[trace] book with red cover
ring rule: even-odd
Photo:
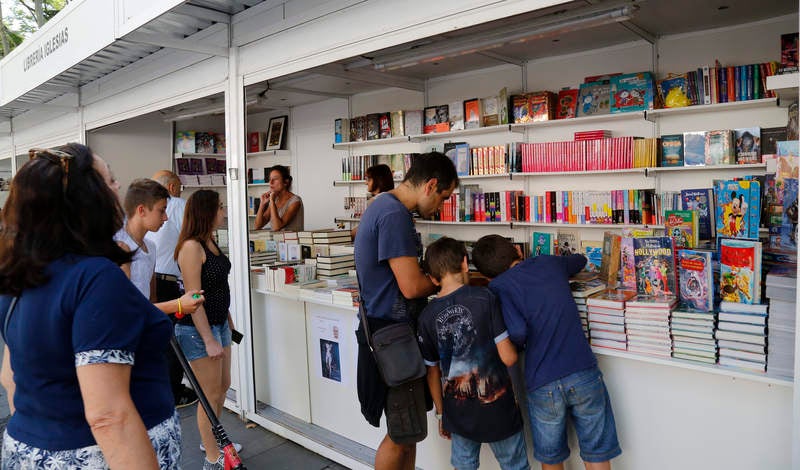
[[[576,111],[578,96],[578,89],[563,89],[558,92],[556,115],[556,119],[567,119],[576,117]]]

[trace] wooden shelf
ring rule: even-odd
[[[598,229],[615,230],[613,229],[633,228],[656,229],[664,229],[664,225],[627,224],[573,224],[557,223],[535,222],[526,222],[516,221],[511,224],[517,226],[542,227],[553,227],[576,228]]]
[[[399,136],[390,138],[369,140],[352,142],[333,143],[332,147],[336,150],[347,150],[352,148],[365,147],[376,145],[380,145],[404,143],[410,143],[410,136]]]
[[[671,167],[656,167],[648,168],[647,173],[678,172],[712,171],[741,171],[764,170],[766,169],[766,164],[760,163],[761,164],[723,165],[693,166]]]
[[[800,84],[800,73],[794,72],[796,73],[768,76],[767,79],[767,89],[770,90],[775,91],[778,96],[778,102],[780,106],[787,106],[798,99],[798,87]]]
[[[562,127],[577,126],[587,124],[592,124],[600,122],[608,122],[630,120],[645,120],[645,111],[637,111],[635,112],[629,112],[610,114],[606,114],[589,116],[566,119],[542,121],[520,124],[510,124],[512,130],[521,129],[533,129],[541,127]]]
[[[771,376],[763,373],[741,371],[716,364],[706,364],[674,358],[664,358],[633,353],[625,351],[619,351],[606,348],[592,347],[593,352],[600,356],[606,356],[626,359],[672,367],[677,367],[685,369],[731,377],[731,378],[748,380],[775,385],[793,387],[793,381],[791,378]]]
[[[766,99],[751,100],[705,105],[699,105],[676,108],[671,108],[657,109],[646,111],[646,118],[650,120],[660,118],[693,114],[697,114],[728,111],[742,110],[776,106],[777,98],[764,98]]]

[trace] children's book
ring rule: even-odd
[[[705,132],[705,161],[706,165],[735,164],[735,154],[733,144],[733,134],[731,130],[715,130]]]
[[[654,81],[651,72],[642,72],[615,76],[610,79],[611,91],[611,113],[615,113],[633,111],[639,111],[653,109],[654,103]]]
[[[713,204],[714,199],[713,189],[709,188],[701,189],[689,189],[681,190],[681,196],[683,209],[696,212],[698,225],[698,236],[699,240],[709,240],[715,236],[716,225]]]
[[[195,132],[195,143],[196,153],[210,154],[214,153],[214,139],[213,134],[205,132]]]
[[[580,233],[575,230],[558,230],[557,234],[558,252],[557,254],[561,256],[568,256],[572,254],[580,254]]]
[[[620,262],[622,257],[621,252],[621,245],[622,237],[612,232],[605,232],[602,245],[600,268],[600,279],[610,288],[617,288],[620,268]]]
[[[635,262],[633,252],[633,238],[627,236],[620,239],[620,254],[621,288],[626,289],[635,290],[637,286],[636,281],[636,273]]]
[[[782,222],[780,232],[780,247],[791,250],[797,250],[798,218],[798,178],[788,178],[784,180],[782,215]]]
[[[736,239],[722,239],[720,243],[720,297],[722,301],[756,304],[760,303],[761,255],[761,243],[756,241]]]
[[[759,181],[743,180],[714,180],[714,187],[716,228],[717,236],[736,238],[746,238],[757,239],[761,212],[760,207],[761,202],[760,185]]]
[[[584,270],[591,272],[599,272],[603,255],[604,242],[591,240],[581,240],[582,253],[587,259],[587,263]]]
[[[705,132],[701,131],[697,131],[695,132],[684,132],[683,136],[684,136],[683,146],[684,152],[684,166],[702,166],[706,165],[705,148]]]
[[[665,213],[665,228],[666,234],[672,238],[675,246],[682,248],[692,248],[697,247],[699,242],[698,231],[698,221],[696,213],[691,210],[667,210]]]
[[[713,310],[714,293],[713,295],[712,252],[702,250],[682,249],[678,251],[679,294],[680,300],[686,305],[695,310],[709,312]]]
[[[668,77],[657,82],[657,87],[661,103],[665,103],[669,93],[674,88],[680,89],[681,93],[688,96],[688,86],[686,74],[671,74]]]
[[[196,149],[195,140],[195,131],[177,131],[175,135],[176,135],[176,152],[181,153],[195,153]]]
[[[553,119],[555,114],[555,96],[552,92],[546,91],[530,93],[526,96],[528,96],[530,115],[531,121],[536,122],[547,121]]]
[[[683,134],[676,134],[674,135],[662,135],[660,140],[661,144],[661,158],[659,164],[662,167],[669,167],[684,166],[684,138]]]
[[[579,90],[577,89],[563,89],[558,92],[556,116],[556,119],[567,119],[576,117],[576,112]]]
[[[735,147],[735,159],[737,164],[750,164],[761,163],[761,131],[760,127],[753,127],[749,128],[734,129]]]
[[[610,94],[611,88],[609,80],[580,84],[576,115],[580,117],[593,115],[606,114],[610,113]]]
[[[524,123],[531,122],[531,117],[528,96],[525,94],[511,96],[511,109],[514,123]]]
[[[644,295],[674,295],[676,291],[675,284],[675,263],[672,238],[668,237],[633,238],[634,257],[637,283],[637,293]]]
[[[544,232],[533,232],[532,237],[532,256],[545,255],[553,255],[553,245],[552,234]]]

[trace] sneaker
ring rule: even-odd
[[[243,448],[241,444],[239,443],[234,442],[233,444],[235,449],[238,455],[241,452],[242,448]],[[201,441],[199,448],[201,452],[205,452],[205,448],[202,442]],[[222,450],[219,451],[222,452]]]
[[[225,466],[224,465],[224,456],[220,455],[216,462],[211,462],[204,458],[203,470],[224,470]]]
[[[199,401],[197,394],[193,390],[189,388],[185,388],[183,392],[176,401],[176,408],[179,409],[189,406],[193,405]]]

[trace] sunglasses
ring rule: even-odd
[[[53,149],[29,149],[29,160],[32,160],[36,158],[41,158],[53,163],[61,166],[63,172],[62,179],[62,188],[65,193],[67,189],[69,172],[69,163],[75,156],[68,153]]]

